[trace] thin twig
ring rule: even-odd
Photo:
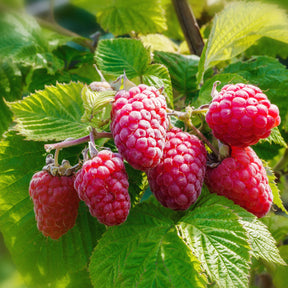
[[[74,146],[85,143],[90,141],[90,135],[88,135],[81,138],[70,140],[65,140],[61,142],[50,144],[46,144],[44,145],[44,149],[48,152],[55,149],[60,149],[69,147]],[[108,132],[98,132],[94,135],[94,139],[107,138],[113,138],[112,133]]]

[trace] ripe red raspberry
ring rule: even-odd
[[[119,152],[128,162],[132,166],[136,169],[145,171],[156,166],[162,157],[168,123],[166,112],[166,101],[164,97],[156,88],[143,85],[137,87],[133,87],[129,91],[121,90],[116,94],[111,113],[111,130],[117,147]]]
[[[231,156],[224,159],[218,167],[214,168],[207,167],[205,179],[205,183],[211,192],[225,196],[255,215],[260,218],[266,215],[269,211],[272,204],[273,198],[272,192],[268,180],[265,169],[261,161],[251,147],[242,148],[236,147],[232,147]]]
[[[197,199],[199,197],[204,179],[206,167],[206,151],[202,142],[195,136],[183,131],[178,128],[172,128],[167,134],[163,155],[160,163],[155,168],[151,169],[147,172],[149,182],[151,190],[160,203],[164,206],[174,210],[187,210]]]
[[[85,162],[81,170],[78,170],[74,184],[75,187],[81,200],[83,200],[89,208],[91,215],[97,218],[98,221],[108,226],[118,225],[124,222],[129,214],[130,206],[130,197],[128,193],[128,186],[129,186],[127,173],[126,173],[122,157],[117,153],[113,153],[107,150],[102,150],[93,158]]]
[[[77,193],[74,188],[74,176],[53,176],[46,171],[41,171],[34,174],[30,182],[29,192],[34,204],[34,208],[38,229],[42,232],[44,236],[49,236],[53,239],[58,239],[75,225],[75,223],[78,213],[79,200]]]
[[[265,138],[269,136],[272,129],[280,124],[280,119],[278,107],[270,102],[265,94],[256,86],[243,84],[240,84],[233,85],[225,85],[217,95],[215,95],[210,105],[209,110],[206,116],[206,120],[215,137],[224,143],[232,146],[245,147],[256,144],[261,138]]]

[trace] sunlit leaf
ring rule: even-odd
[[[39,142],[25,141],[21,136],[17,136],[15,132],[11,132],[1,141],[0,150],[0,229],[4,237],[5,243],[17,268],[24,278],[29,287],[56,287],[56,283],[67,282],[73,274],[86,268],[91,253],[102,233],[105,228],[98,223],[96,219],[91,217],[86,206],[81,203],[76,225],[58,240],[52,240],[43,236],[37,229],[33,207],[33,203],[29,196],[29,183],[33,174],[41,169],[45,163],[43,143]],[[78,162],[78,149],[69,149],[69,161]]]
[[[68,138],[77,138],[88,134],[87,129],[88,125],[80,121],[83,113],[84,113],[83,103],[81,97],[81,91],[84,84],[72,82],[68,84],[58,84],[55,86],[47,86],[44,90],[35,92],[21,101],[14,102],[9,104],[10,107],[15,116],[15,120],[17,124],[17,130],[29,140],[41,140],[45,141],[50,140],[64,140]]]
[[[221,61],[229,60],[247,49],[262,37],[269,37],[283,42],[288,43],[288,18],[284,10],[279,9],[276,5],[266,4],[259,2],[236,2],[228,4],[225,9],[214,17],[212,29],[207,42],[205,45],[206,47],[201,56],[201,60],[199,69],[198,82],[202,79],[203,73],[210,67],[214,66]]]
[[[126,223],[120,226],[111,228],[103,235],[92,255],[91,262],[89,268],[93,285],[98,288],[127,287],[184,287],[206,287],[205,282],[205,276],[201,272],[200,263],[182,239],[178,236],[171,216],[175,213],[166,209],[151,201],[147,203],[143,203],[136,206],[131,212]]]
[[[151,61],[149,52],[145,48],[140,40],[130,39],[123,39],[119,39],[105,40],[100,41],[97,48],[96,53],[96,57],[97,65],[103,73],[111,74],[117,76],[121,75],[125,72],[127,77],[131,79],[142,75]]]

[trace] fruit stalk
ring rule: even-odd
[[[56,149],[60,149],[78,145],[84,143],[89,142],[90,140],[90,135],[89,135],[76,139],[70,140],[68,139],[61,142],[50,144],[45,144],[44,147],[47,152],[49,152],[52,150]],[[94,139],[107,138],[112,138],[112,134],[109,132],[94,132]]]

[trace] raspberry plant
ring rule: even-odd
[[[262,287],[259,280],[270,279],[275,287],[286,287],[288,223],[287,215],[288,113],[286,99],[288,88],[287,54],[288,36],[288,20],[285,8],[261,2],[235,2],[225,5],[220,0],[216,6],[206,1],[158,1],[99,1],[71,0],[74,5],[96,16],[98,32],[87,38],[51,22],[24,13],[19,2],[0,4],[0,82],[1,134],[0,157],[0,231],[15,265],[27,287],[71,287],[124,288],[143,287]],[[195,24],[194,16],[201,22],[200,28]]]

